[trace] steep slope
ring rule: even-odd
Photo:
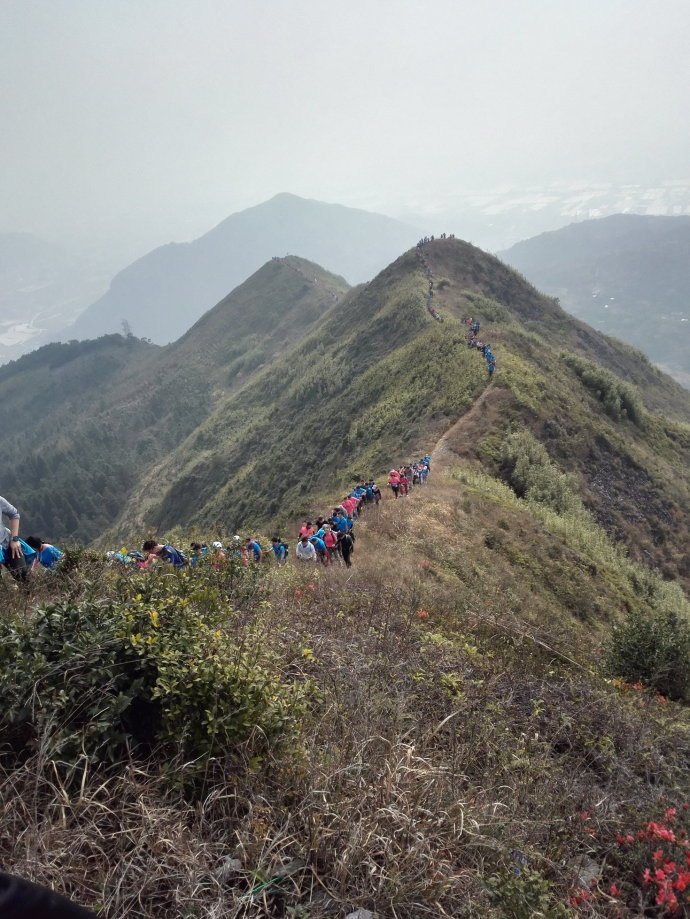
[[[281,194],[260,205],[232,215],[205,235],[190,243],[172,243],[154,250],[118,274],[107,293],[85,311],[65,334],[66,338],[86,338],[120,330],[123,318],[127,320],[135,334],[164,345],[178,338],[213,304],[272,257],[292,253],[310,259],[353,282],[367,280],[419,236],[418,230],[396,220],[361,210],[304,199],[288,194]]]
[[[273,259],[203,317],[189,334],[167,348],[158,348],[131,337],[112,335],[91,342],[49,345],[0,369],[0,377],[6,397],[0,405],[0,442],[7,456],[22,456],[22,462],[5,471],[3,488],[21,505],[28,528],[46,533],[54,540],[72,538],[89,541],[109,528],[142,474],[179,445],[209,415],[217,401],[242,383],[247,372],[289,348],[347,289],[345,282],[301,258]]]
[[[500,254],[505,261],[520,271],[541,289],[559,298],[568,311],[609,335],[613,335],[640,348],[654,361],[686,386],[690,386],[690,216],[662,217],[631,215],[618,215],[607,218],[586,221],[521,242]]]
[[[446,429],[466,414],[489,384],[494,389],[489,410],[476,412],[464,448],[466,459],[482,465],[491,475],[511,476],[506,444],[512,432],[521,431],[543,446],[554,467],[571,477],[579,500],[638,557],[663,569],[667,577],[688,577],[690,572],[676,533],[690,531],[690,429],[690,395],[653,367],[641,354],[596,334],[491,256],[457,240],[439,240],[424,248],[436,282],[435,304],[445,321],[436,323],[425,308],[426,280],[415,253],[409,251],[364,288],[353,291],[328,313],[288,357],[277,360],[220,403],[199,428],[144,479],[120,522],[164,530],[186,520],[225,531],[271,519],[286,521],[312,508],[314,498],[375,470],[379,475],[393,455],[403,461],[416,451],[429,449]],[[470,314],[483,319],[482,337],[491,341],[500,369],[491,385],[481,355],[467,347],[463,317]]]

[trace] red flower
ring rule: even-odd
[[[678,891],[684,891],[690,882],[690,872],[680,872],[673,886]]]
[[[419,618],[426,618],[430,615],[429,614],[428,612],[424,610],[420,610],[418,613]]]
[[[649,868],[645,868],[644,872],[643,873],[643,881],[646,886],[650,884],[651,880],[651,872]]]
[[[303,592],[300,590],[296,590],[295,593],[295,597],[297,597],[297,598],[301,596]]]
[[[664,854],[663,850],[659,849],[657,850],[656,850],[652,853],[652,857],[655,862],[659,862],[663,859],[664,855]]]
[[[676,808],[671,807],[666,810],[665,815],[665,819],[668,821],[672,821],[676,816],[677,812]]]
[[[591,815],[591,811],[583,811],[581,815],[581,821],[585,821],[589,819]]]
[[[620,895],[620,891],[616,884],[615,883],[610,885],[609,891],[610,895],[615,897]]]
[[[309,590],[314,590],[316,585],[310,584],[308,585],[307,585]]]

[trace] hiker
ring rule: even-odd
[[[146,555],[146,560],[142,567],[146,567],[153,562],[160,559],[172,565],[177,569],[183,569],[188,563],[186,556],[179,550],[168,544],[160,544],[153,540],[148,540],[144,542],[142,549]]]
[[[391,470],[389,474],[389,479],[388,483],[391,488],[396,499],[398,498],[399,494],[400,482],[400,478],[399,474],[397,470]]]
[[[305,535],[309,538],[313,535],[315,531],[311,521],[305,521],[301,528],[300,527],[299,536],[301,537]]]
[[[212,565],[214,569],[219,570],[226,558],[226,554],[220,541],[212,541],[212,550],[209,557]]]
[[[352,554],[354,551],[354,537],[349,533],[340,533],[338,539],[339,548],[343,559],[347,568],[351,567],[351,563],[350,559]]]
[[[491,379],[493,374],[495,370],[495,361],[494,363],[493,361],[488,363],[488,368],[489,378]]]
[[[297,544],[295,553],[297,558],[301,561],[307,561],[311,562],[317,560],[317,554],[314,546],[306,535],[303,535]]]
[[[40,564],[45,568],[52,571],[56,570],[60,559],[64,557],[64,553],[52,545],[35,536],[28,536],[26,542],[36,553],[36,557],[32,566],[34,570]]]
[[[192,553],[189,560],[190,565],[194,567],[208,556],[209,550],[207,545],[196,542],[192,542],[190,546]]]
[[[257,538],[252,539],[250,536],[245,543],[245,549],[248,559],[256,563],[260,563],[263,558],[262,548]]]
[[[20,515],[16,508],[4,498],[0,496],[0,564],[9,570],[13,578],[18,581],[26,581],[31,565],[35,556],[35,551],[19,538]],[[9,520],[9,528],[2,525],[2,514]]]
[[[338,554],[337,549],[338,541],[336,532],[328,524],[325,528],[324,534],[322,538],[326,546],[330,562]]]
[[[317,536],[313,536],[310,540],[311,544],[314,546],[318,560],[325,566],[328,566],[330,560],[326,544],[323,539]]]
[[[289,550],[287,544],[278,537],[274,536],[271,541],[272,543],[272,549],[278,565],[281,566],[286,564]]]

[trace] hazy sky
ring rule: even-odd
[[[56,238],[94,240],[127,232],[155,243],[194,237],[230,213],[285,191],[322,200],[393,212],[401,205],[430,206],[457,192],[497,186],[582,181],[654,183],[690,177],[690,53],[690,2],[679,0],[346,0],[0,0],[0,230],[30,231]]]

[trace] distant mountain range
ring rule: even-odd
[[[62,337],[82,339],[120,331],[125,320],[135,335],[163,344],[173,341],[189,329],[200,316],[271,258],[293,254],[313,261],[353,283],[369,280],[398,254],[416,241],[421,231],[399,221],[366,211],[305,199],[289,194],[279,194],[267,202],[232,215],[199,239],[183,244],[173,243],[157,248],[119,273],[106,293],[82,313]]]
[[[584,221],[519,243],[499,254],[503,260],[520,271],[541,290],[559,298],[564,308],[594,327],[638,347],[665,370],[690,389],[690,216],[669,217],[632,215],[616,215],[600,219]]]

